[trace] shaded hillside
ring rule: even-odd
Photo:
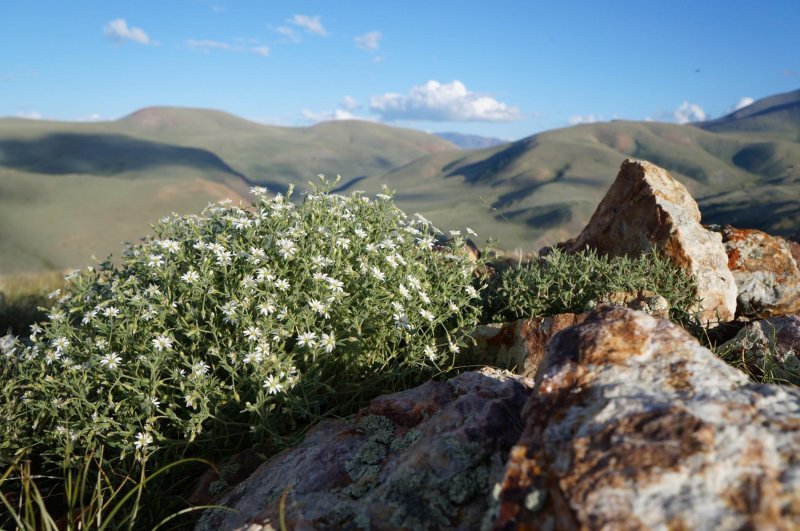
[[[291,128],[260,125],[219,111],[149,107],[114,122],[78,123],[0,119],[0,272],[78,267],[92,262],[92,254],[103,260],[111,252],[119,253],[123,240],[134,240],[149,232],[151,224],[168,213],[197,213],[209,202],[229,198],[239,202],[253,183],[266,184],[274,191],[284,191],[293,183],[303,185],[320,173],[340,174],[356,182],[359,177],[384,172],[431,152],[457,149],[451,144],[429,134],[364,122],[339,122],[304,128]]]
[[[741,119],[752,120],[756,115],[770,117],[777,132],[772,136],[766,131],[717,133],[694,126],[647,122],[620,121],[582,125],[546,132],[509,144],[479,151],[437,154],[413,162],[360,186],[374,192],[383,181],[399,191],[398,202],[403,207],[429,213],[435,222],[454,226],[469,224],[484,235],[500,235],[502,248],[519,247],[531,251],[575,235],[585,225],[625,158],[645,159],[664,167],[685,184],[698,201],[708,222],[730,222],[779,234],[790,234],[800,229],[800,143],[786,139],[785,132],[800,125],[786,98],[779,98],[768,105],[756,101]],[[725,128],[736,130],[736,118],[730,118]]]
[[[795,142],[800,142],[800,89],[796,91],[780,94],[765,98],[716,120],[700,123],[694,125],[709,131],[723,133],[761,133]]]
[[[480,149],[492,147],[508,143],[507,141],[496,138],[453,132],[441,132],[433,134],[438,137],[444,139],[462,149]]]

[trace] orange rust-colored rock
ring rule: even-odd
[[[725,364],[682,329],[668,321],[620,307],[602,306],[583,322],[552,337],[535,379],[535,388],[523,411],[525,430],[510,452],[504,479],[498,489],[493,529],[760,529],[791,530],[800,528],[800,394],[796,389],[750,383],[743,374]]]
[[[758,230],[748,229],[740,229],[726,225],[712,228],[721,234],[728,258],[728,266],[733,274],[738,289],[737,310],[739,315],[763,318],[800,312],[800,270],[790,242],[781,237],[773,236]]]
[[[701,225],[699,208],[683,184],[674,179],[666,170],[647,162],[627,160],[622,164],[619,174],[582,232],[574,239],[558,245],[568,252],[576,252],[586,248],[592,248],[603,254],[614,256],[636,256],[655,247],[673,263],[696,277],[698,285],[698,295],[702,299],[698,308],[702,320],[707,323],[732,320],[735,316],[737,291],[733,277],[727,267],[727,257],[720,235],[707,230]]]

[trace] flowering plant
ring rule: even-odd
[[[331,194],[325,181],[297,203],[290,201],[292,192],[270,196],[264,188],[254,188],[255,202],[247,207],[222,204],[210,207],[199,216],[170,216],[155,226],[155,236],[125,249],[120,267],[107,262],[82,274],[73,273],[45,323],[33,327],[30,346],[9,345],[2,376],[6,382],[0,416],[8,435],[0,447],[0,461],[8,462],[17,450],[36,447],[35,454],[56,459],[65,447],[85,448],[99,442],[122,458],[133,456],[139,463],[160,456],[170,460],[201,439],[207,443],[194,448],[234,449],[250,436],[279,442],[296,434],[321,415],[348,413],[376,395],[409,386],[451,367],[469,329],[477,323],[481,303],[462,237],[457,236],[440,250],[433,225],[419,215],[409,218],[393,205],[391,195],[381,194],[374,201],[358,193],[347,196]]]

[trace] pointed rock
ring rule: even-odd
[[[559,333],[551,340],[537,374],[535,388],[523,411],[525,430],[512,451],[499,492],[494,529],[764,529],[787,530],[800,528],[800,391],[750,383],[744,375],[724,363],[677,325],[624,308],[604,306],[589,315],[586,321]]]
[[[740,315],[763,318],[800,312],[800,271],[790,243],[783,238],[770,235],[761,231],[750,229],[739,229],[726,225],[721,227],[717,226],[711,228],[722,235],[722,239],[728,258],[728,266],[732,273],[738,289],[737,312]]]
[[[733,277],[727,266],[727,256],[719,234],[707,230],[701,225],[699,208],[683,184],[674,179],[666,170],[647,162],[627,160],[622,164],[619,174],[581,234],[574,239],[558,245],[568,252],[576,252],[586,248],[593,248],[604,254],[615,256],[622,255],[635,256],[656,247],[677,266],[696,277],[698,285],[698,295],[702,300],[698,309],[702,322],[709,324],[734,319],[737,291]]]

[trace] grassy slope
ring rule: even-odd
[[[707,223],[730,223],[780,234],[790,234],[800,229],[800,146],[787,131],[800,130],[800,117],[795,117],[793,108],[783,97],[778,110],[755,103],[758,111],[743,116],[750,120],[755,113],[760,117],[757,123],[750,123],[755,132],[731,118],[726,123],[731,132],[714,133],[699,127],[661,123],[620,121],[583,125],[546,132],[509,144],[479,151],[432,155],[362,184],[363,188],[373,192],[382,181],[401,191],[397,200],[401,206],[429,213],[433,220],[444,225],[461,225],[468,222],[482,234],[502,235],[501,247],[531,251],[574,235],[583,228],[618,171],[621,161],[629,157],[649,160],[664,167],[685,184],[698,201]],[[767,114],[778,134],[770,135],[765,132]]]
[[[253,182],[266,184],[276,191],[285,190],[291,182],[304,184],[321,172],[352,177],[382,172],[431,152],[454,149],[448,142],[423,133],[362,122],[330,123],[308,128],[282,128],[256,124],[222,112],[191,109],[150,108],[114,122],[80,124],[12,119],[0,119],[0,273],[77,267],[91,262],[92,254],[101,259],[120,250],[122,241],[137,239],[148,232],[151,224],[170,212],[197,213],[209,202],[229,198],[239,201]]]

